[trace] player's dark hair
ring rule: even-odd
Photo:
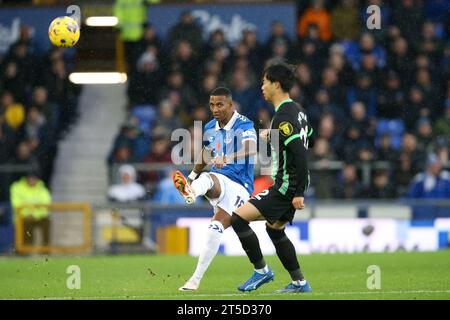
[[[278,63],[269,66],[264,70],[263,74],[267,79],[273,83],[275,82],[279,82],[282,90],[285,92],[289,92],[293,86],[295,82],[295,78],[294,74],[295,66],[289,65],[285,63]]]
[[[210,96],[225,96],[230,99],[232,99],[232,95],[230,90],[228,88],[224,87],[217,87],[211,92]]]

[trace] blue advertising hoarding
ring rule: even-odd
[[[250,28],[255,29],[259,40],[263,42],[267,40],[270,35],[271,25],[273,21],[278,20],[283,23],[287,33],[292,39],[295,35],[296,15],[296,8],[294,3],[288,3],[270,4],[264,3],[262,4],[245,4],[195,5],[191,4],[181,5],[168,5],[152,6],[148,7],[148,19],[155,27],[159,35],[165,38],[170,28],[178,22],[181,13],[185,10],[190,10],[198,23],[202,26],[205,32],[204,36],[206,40],[207,35],[217,29],[222,29],[228,41],[232,44],[239,40],[243,30]]]
[[[148,7],[148,19],[156,28],[159,35],[165,38],[170,28],[178,22],[181,13],[185,10],[190,10],[205,32],[205,40],[211,32],[217,29],[222,29],[228,41],[233,44],[240,39],[243,30],[250,28],[255,29],[259,40],[264,42],[269,38],[272,21],[279,20],[284,24],[287,34],[291,37],[295,36],[296,12],[295,3],[283,3],[271,4],[264,3],[260,4],[222,4],[214,5],[210,4],[158,5]],[[50,22],[56,17],[66,15],[66,7],[42,7],[36,8],[13,7],[0,9],[0,54],[5,53],[11,44],[18,39],[20,32],[20,27],[23,23],[32,27],[34,38],[37,49],[42,52],[47,50],[50,46],[47,34]]]

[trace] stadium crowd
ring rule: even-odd
[[[310,153],[311,160],[316,161],[310,195],[316,198],[395,198],[417,190],[416,186],[423,183],[423,174],[437,162],[428,156],[431,152],[445,168],[449,164],[450,110],[450,27],[449,0],[406,0],[392,1],[369,0],[363,1],[351,0],[331,1],[298,1],[298,21],[295,38],[289,36],[282,21],[273,21],[270,37],[263,42],[258,36],[258,30],[246,29],[240,41],[231,44],[222,30],[216,30],[207,36],[189,12],[183,12],[178,23],[171,28],[167,39],[162,39],[150,23],[146,23],[142,40],[125,44],[129,78],[128,91],[128,116],[116,137],[107,160],[109,165],[137,163],[171,163],[170,135],[176,128],[187,128],[193,132],[193,121],[208,121],[211,117],[208,106],[210,91],[221,84],[231,89],[237,109],[255,122],[256,129],[268,128],[274,111],[261,97],[261,71],[270,63],[283,60],[296,65],[297,82],[290,95],[307,109],[309,119],[315,131],[315,143]],[[40,167],[40,176],[48,187],[58,143],[76,119],[79,88],[67,80],[72,61],[70,51],[54,48],[47,52],[40,52],[33,40],[30,28],[23,25],[19,39],[0,59],[0,201],[8,201],[9,187],[21,174],[2,169],[4,164],[21,164]],[[169,184],[170,170],[137,173],[137,182],[145,185],[149,196],[155,199],[178,199],[161,193]],[[381,9],[381,29],[369,30],[366,25],[367,17],[366,7],[377,4]],[[383,161],[389,165],[373,171],[370,184],[363,183],[361,164]],[[344,162],[342,169],[330,170],[329,164],[335,160]],[[436,175],[448,182],[445,170]],[[263,177],[256,182],[268,183]]]
[[[0,201],[9,201],[9,186],[31,170],[48,186],[50,181],[57,149],[57,143],[66,133],[77,117],[77,111],[79,88],[68,80],[68,73],[70,69],[74,51],[68,51],[61,48],[53,48],[45,53],[33,39],[31,26],[21,25],[20,35],[17,41],[11,45],[5,54],[0,54]],[[8,169],[12,165],[16,165],[15,170]]]
[[[415,176],[425,170],[428,154],[435,154],[442,164],[449,164],[450,126],[450,26],[449,1],[421,1],[413,0],[387,1],[371,0],[359,2],[355,0],[330,1],[314,0],[305,5],[300,1],[296,39],[288,36],[281,21],[273,21],[270,38],[264,44],[259,41],[256,30],[245,30],[239,43],[229,43],[222,30],[215,30],[205,39],[201,28],[189,12],[183,12],[178,23],[170,29],[167,41],[161,40],[151,23],[146,23],[143,39],[126,47],[129,66],[129,117],[117,136],[108,159],[110,165],[125,163],[170,163],[171,142],[170,133],[181,126],[193,130],[192,124],[194,120],[207,121],[211,118],[208,106],[210,90],[220,85],[230,87],[237,110],[254,121],[258,129],[268,127],[274,111],[262,100],[260,75],[264,67],[276,61],[285,61],[297,65],[297,82],[290,95],[307,109],[309,120],[315,131],[315,144],[310,153],[311,160],[316,161],[319,170],[314,170],[311,196],[318,198],[394,198],[405,195],[410,190]],[[139,181],[158,193],[158,180],[166,187],[167,171],[141,174]],[[367,18],[366,7],[374,4],[381,8],[381,29],[369,30],[366,25]],[[372,172],[371,182],[368,186],[362,183],[360,164],[386,161],[388,165]],[[335,159],[344,163],[342,170],[327,170],[327,164]]]

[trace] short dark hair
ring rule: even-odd
[[[289,92],[292,88],[295,82],[295,78],[294,74],[295,66],[289,65],[285,63],[279,63],[268,66],[264,71],[263,74],[269,81],[274,82],[279,82],[281,87],[284,92]]]
[[[228,88],[224,87],[217,87],[211,92],[210,96],[226,96],[228,98],[232,99],[232,95],[230,90]]]

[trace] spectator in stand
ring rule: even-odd
[[[413,56],[410,50],[410,46],[404,37],[398,36],[392,41],[388,57],[387,65],[392,69],[398,73],[401,79],[402,79],[407,83],[411,81],[414,67],[413,62]]]
[[[195,121],[200,121],[204,124],[206,124],[211,118],[210,109],[207,108],[202,106],[198,106],[194,108],[192,115],[192,120]]]
[[[144,26],[143,38],[141,40],[138,45],[138,53],[141,54],[146,51],[147,51],[149,47],[154,48],[154,49],[157,53],[157,59],[159,60],[164,59],[163,44],[162,40],[160,38],[157,34],[157,32],[155,26],[150,23],[146,22]]]
[[[359,69],[359,73],[367,74],[370,78],[375,88],[379,82],[380,83],[383,76],[381,70],[381,69],[376,63],[376,59],[375,55],[371,54],[364,54],[362,57],[360,71]]]
[[[402,118],[405,124],[407,131],[414,132],[416,128],[417,120],[422,116],[426,117],[428,113],[428,110],[425,105],[424,94],[420,87],[416,86],[412,86],[409,90],[408,98],[405,110],[402,115]]]
[[[316,97],[314,103],[308,107],[307,111],[308,119],[311,124],[313,128],[317,128],[321,117],[325,114],[332,114],[335,120],[340,123],[344,123],[346,118],[345,115],[339,107],[338,109],[334,103],[330,102],[330,98],[327,89],[319,89],[316,94]]]
[[[394,183],[396,186],[399,195],[404,195],[407,191],[409,185],[416,172],[415,168],[413,166],[413,162],[409,155],[405,152],[401,152],[398,159],[394,166],[395,170],[394,175]]]
[[[447,99],[446,104],[444,116],[438,119],[437,120],[435,124],[433,129],[434,135],[439,136],[445,136],[449,137],[450,135],[450,99]],[[450,86],[448,90],[448,91],[450,95]]]
[[[370,32],[365,32],[360,35],[359,42],[354,41],[349,43],[346,47],[345,51],[345,55],[351,64],[354,70],[360,70],[362,60],[364,55],[370,54],[374,56],[376,61],[376,65],[381,68],[385,67],[386,61],[386,53],[384,48],[376,44],[374,37]]]
[[[385,170],[380,170],[375,172],[372,184],[367,191],[367,197],[374,199],[393,199],[397,197],[397,191],[394,184],[390,183],[389,178],[389,173]]]
[[[255,87],[251,85],[251,84],[246,73],[241,70],[235,70],[233,73],[232,81],[229,86],[231,90],[233,99],[235,101],[241,106],[240,113],[253,120],[256,120],[257,113],[259,109],[258,103],[259,97],[259,93]]]
[[[305,106],[308,106],[312,104],[314,100],[316,94],[310,69],[308,65],[304,63],[300,63],[297,67],[296,70],[296,77],[297,83],[302,90],[303,93],[305,98]]]
[[[32,141],[28,140],[24,140],[19,143],[16,148],[13,157],[12,163],[23,166],[27,166],[31,168],[35,168],[39,167],[39,163],[38,159],[36,155],[33,151]],[[18,172],[12,175],[12,181],[19,180],[23,176],[23,172]]]
[[[116,137],[114,141],[113,147],[108,157],[108,164],[117,163],[127,163],[140,161],[148,152],[149,148],[149,144],[146,137],[140,132],[139,128],[135,119],[130,119],[122,125],[120,132]]]
[[[283,60],[287,60],[289,51],[289,44],[282,38],[276,38],[272,43],[272,45],[269,50],[269,54],[268,59],[278,60],[282,61]]]
[[[443,136],[438,137],[434,142],[434,150],[439,159],[442,164],[445,164],[450,162],[450,135],[445,137]]]
[[[359,12],[358,7],[356,0],[341,0],[337,6],[331,11],[331,30],[334,38],[339,41],[350,41],[356,39],[358,35],[360,21],[359,23],[358,16]]]
[[[406,103],[406,98],[404,93],[401,87],[401,81],[397,73],[391,70],[387,72],[386,81],[380,85],[377,98],[377,115],[379,118],[390,119],[401,119],[405,111]]]
[[[174,103],[177,110],[175,111],[179,114],[181,113],[182,118],[188,118],[189,114],[192,110],[198,103],[195,93],[194,89],[189,85],[190,81],[186,81],[184,74],[180,71],[175,70],[169,73],[167,77],[167,84],[162,90],[160,97],[160,99],[176,99],[171,101]],[[177,98],[174,98],[176,94]]]
[[[345,105],[345,91],[343,85],[339,83],[337,73],[333,68],[327,67],[322,72],[321,84],[322,88],[327,90],[330,98],[330,102],[339,107],[343,108]]]
[[[414,174],[423,169],[425,160],[423,153],[418,150],[417,143],[417,137],[410,133],[408,133],[403,135],[402,144],[400,149],[400,153],[404,154],[409,157],[412,162],[412,167],[414,171]]]
[[[3,90],[7,90],[13,94],[14,100],[19,101],[23,101],[25,94],[26,84],[26,80],[23,75],[19,74],[17,63],[13,60],[6,64],[3,71],[3,74],[0,74],[0,88]]]
[[[438,157],[434,154],[428,155],[426,170],[415,177],[410,186],[408,194],[408,198],[417,199],[450,199],[450,173],[447,171],[442,171],[442,165]],[[416,219],[431,219],[444,216],[449,217],[450,215],[450,209],[447,207],[440,207],[438,206],[434,207],[426,205],[415,206],[413,210],[413,217]]]
[[[349,162],[354,162],[358,160],[358,151],[369,143],[367,140],[362,129],[355,123],[351,122],[345,131],[343,140],[342,145],[338,148],[337,153],[344,161]]]
[[[198,52],[200,50],[203,43],[202,29],[194,20],[194,18],[191,12],[186,10],[181,13],[178,23],[172,27],[169,31],[169,41],[172,46],[176,44],[180,40],[185,40],[190,43],[194,51]]]
[[[139,58],[137,62],[136,72],[130,76],[130,80],[127,92],[131,106],[145,104],[157,105],[159,98],[159,92],[163,78],[163,74],[157,56],[157,50],[153,47],[149,47]]]
[[[438,99],[440,99],[440,96],[436,87],[432,82],[430,73],[428,69],[424,68],[419,68],[416,73],[416,85],[420,88],[423,93],[424,97],[424,106],[420,113],[420,117],[428,117],[434,119],[436,118],[435,110],[438,104]]]
[[[209,100],[210,94],[214,88],[218,87],[218,79],[217,75],[210,73],[204,76],[202,80],[201,85],[198,91],[198,96],[199,104],[203,106],[209,106]]]
[[[223,55],[224,59],[228,59],[229,58],[231,53],[231,49],[225,38],[225,35],[222,29],[215,29],[210,35],[209,41],[207,42],[206,47],[206,55],[212,55],[213,51],[217,49],[221,50]]]
[[[429,149],[430,149],[433,138],[432,126],[428,118],[420,118],[417,123],[416,137],[417,139],[417,149],[422,153],[428,153]]]
[[[338,177],[338,182],[334,188],[334,197],[340,199],[353,199],[360,198],[363,194],[363,187],[359,180],[356,168],[354,164],[346,163],[343,168],[340,177]]]
[[[368,117],[374,118],[376,115],[377,106],[376,101],[376,90],[374,86],[371,78],[368,74],[364,73],[360,73],[357,75],[356,86],[349,89],[347,93],[347,103],[350,107],[357,101],[362,102],[367,109],[367,113]]]
[[[144,187],[138,183],[136,183],[136,171],[134,167],[130,165],[121,165],[118,171],[119,175],[119,183],[111,186],[108,191],[108,198],[109,200],[123,203],[141,200],[145,198],[146,193]]]
[[[336,152],[337,149],[342,142],[341,136],[341,132],[344,128],[342,124],[336,124],[335,119],[332,114],[324,114],[320,120],[318,128],[318,136],[327,140],[330,144],[332,151]]]
[[[248,52],[247,57],[254,72],[258,74],[262,71],[262,64],[263,66],[262,60],[265,59],[264,53],[264,49],[258,41],[256,33],[254,29],[247,28],[247,29],[243,31],[242,39],[242,43],[247,47]]]
[[[415,37],[420,34],[421,27],[423,23],[423,11],[422,2],[417,0],[401,0],[393,3],[392,21],[394,25],[398,26],[401,32],[409,42],[414,41]]]
[[[197,56],[190,42],[186,40],[179,40],[175,45],[173,50],[169,67],[170,70],[181,72],[183,76],[183,79],[189,81],[193,87],[197,87],[198,79],[197,71],[198,67],[198,63]],[[224,54],[222,48],[214,48],[212,52],[220,52],[220,54]]]
[[[332,35],[330,27],[330,15],[326,9],[324,5],[324,0],[311,0],[311,6],[307,8],[303,14],[299,17],[297,25],[297,33],[300,38],[302,38],[306,35],[309,25],[314,24],[318,26],[320,36],[320,40],[327,41],[331,40]]]
[[[175,114],[175,107],[170,100],[162,100],[159,107],[159,116],[157,122],[157,126],[160,127],[164,128],[169,134],[175,130],[182,127],[181,121],[179,119]]]
[[[320,53],[320,48],[318,48],[317,42],[313,40],[309,39],[305,39],[301,41],[298,55],[299,61],[306,64],[310,69],[313,77],[313,81],[320,81],[321,72],[324,65],[325,58]]]
[[[278,40],[282,40],[282,44],[283,42],[288,50],[291,46],[291,40],[287,34],[284,27],[283,23],[277,20],[276,20],[272,22],[271,27],[271,33],[269,38],[267,42],[266,43],[266,51],[267,57],[270,55],[273,49],[275,42],[281,42]]]
[[[124,144],[120,144],[115,147],[113,152],[110,156],[108,160],[109,164],[111,165],[124,164],[137,162],[132,158],[132,151],[128,145]]]
[[[56,105],[48,100],[48,92],[46,88],[42,86],[36,86],[33,91],[31,106],[36,107],[39,111],[45,118],[45,119],[54,134],[58,124],[58,110]]]
[[[322,138],[320,138],[315,141],[313,150],[309,154],[309,160],[316,161],[318,166],[317,170],[312,172],[312,185],[314,189],[314,197],[318,199],[328,199],[333,197],[333,190],[335,182],[335,174],[330,170],[322,170],[328,167],[330,161],[335,160],[335,156],[327,140]]]
[[[342,46],[336,43],[330,46],[329,53],[328,66],[335,70],[338,75],[339,83],[340,83],[346,86],[351,86],[354,82],[354,72],[351,66],[345,58],[344,55],[344,51]]]
[[[157,163],[161,164],[165,163],[167,164],[171,163],[170,141],[167,137],[163,136],[157,136],[153,137],[151,153],[144,158],[143,163]],[[161,170],[153,170],[146,173],[144,178],[146,186],[147,184],[152,191],[156,185],[158,181],[163,175]]]
[[[392,146],[392,140],[390,135],[388,134],[382,134],[380,138],[380,145],[377,151],[377,155],[376,159],[379,161],[386,161],[390,163],[395,163],[398,159],[399,154],[398,153]]]

